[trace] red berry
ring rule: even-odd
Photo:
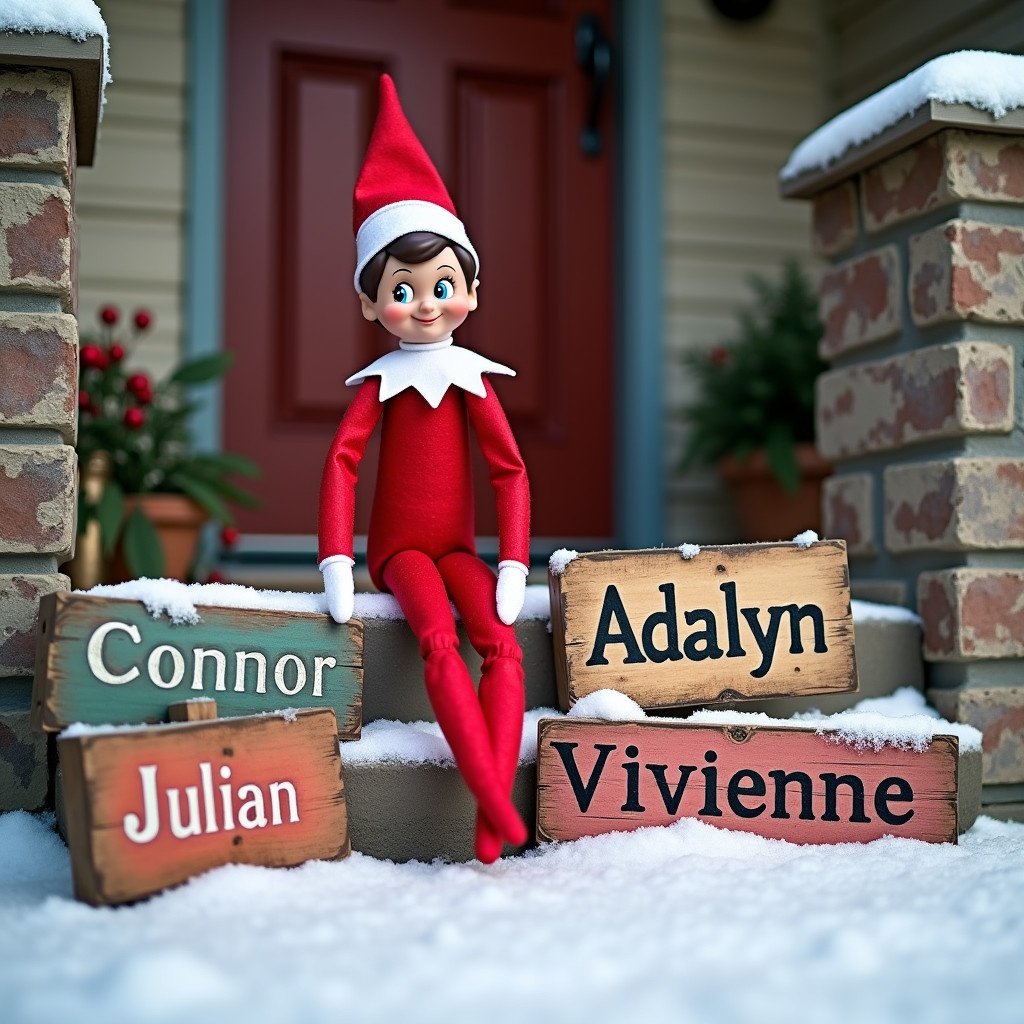
[[[220,571],[215,569],[210,571],[207,577],[207,583],[216,584],[221,584],[225,582],[225,575]]]
[[[108,364],[108,358],[105,352],[97,346],[92,344],[88,344],[82,347],[80,354],[80,359],[82,366],[88,368],[105,369]]]
[[[227,547],[232,547],[237,543],[240,537],[240,532],[238,528],[232,525],[225,525],[220,532],[220,538],[223,545]]]
[[[125,426],[133,430],[141,428],[145,419],[143,411],[136,407],[131,407],[126,410],[124,414],[123,421]]]
[[[153,319],[151,313],[144,309],[138,309],[134,315],[134,324],[138,331],[144,331],[151,326]]]
[[[112,326],[118,322],[120,315],[118,307],[111,304],[102,306],[99,312],[99,317],[104,324]]]
[[[729,362],[730,356],[729,350],[722,346],[716,346],[709,351],[709,358],[712,363],[717,366],[723,366]]]
[[[143,373],[136,373],[129,376],[126,382],[127,389],[136,397],[147,395],[151,398],[152,394],[151,383],[147,375]]]
[[[119,343],[115,342],[109,347],[108,352],[111,362],[117,363],[124,359],[125,353],[124,347]]]
[[[81,410],[89,410],[91,403],[91,398],[87,391],[81,390],[78,397],[78,405]]]

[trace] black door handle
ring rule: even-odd
[[[597,16],[592,13],[584,13],[578,19],[575,32],[576,57],[578,66],[590,80],[590,90],[585,119],[579,142],[582,153],[589,158],[597,157],[602,151],[602,140],[599,124],[602,104],[611,70],[611,44]]]

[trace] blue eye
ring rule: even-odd
[[[454,290],[452,282],[448,278],[444,278],[437,281],[434,287],[433,293],[435,298],[439,300],[444,300],[449,299],[454,295]]]
[[[406,283],[399,283],[393,290],[392,295],[395,302],[402,304],[413,302],[414,294],[412,287]]]

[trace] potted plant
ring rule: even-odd
[[[806,528],[817,528],[820,522],[820,482],[831,471],[814,446],[814,395],[816,378],[826,367],[817,353],[821,333],[816,292],[794,259],[785,263],[778,282],[754,275],[749,281],[758,301],[752,306],[738,310],[736,338],[705,353],[687,353],[683,360],[699,385],[699,397],[682,412],[692,431],[680,465],[684,472],[696,464],[715,464],[733,491],[744,540],[755,541],[785,539]]]
[[[259,469],[249,460],[231,453],[195,451],[189,432],[189,419],[198,405],[187,396],[186,388],[217,380],[230,364],[231,354],[223,353],[187,360],[156,385],[147,374],[128,368],[130,349],[152,326],[152,316],[142,309],[133,314],[131,343],[124,345],[113,336],[121,316],[117,308],[107,304],[99,310],[100,336],[85,339],[80,351],[78,452],[81,472],[79,495],[78,550],[69,570],[75,587],[139,576],[186,578],[192,565],[203,525],[211,518],[225,525],[233,521],[229,503],[255,504],[253,496],[230,479],[235,476],[256,477]]]

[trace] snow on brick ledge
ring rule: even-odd
[[[780,174],[782,183],[790,182],[805,174],[825,170],[852,149],[869,141],[931,101],[952,105],[963,104],[1000,118],[1024,106],[1024,56],[984,51],[961,51],[936,57],[905,77],[848,109],[817,129],[796,147]]]
[[[103,63],[101,83],[101,108],[106,85],[113,81],[109,69],[109,42],[107,28],[97,4],[91,0],[0,0],[0,32],[9,32],[33,34],[53,33],[81,42],[90,36],[100,36],[103,41]]]

